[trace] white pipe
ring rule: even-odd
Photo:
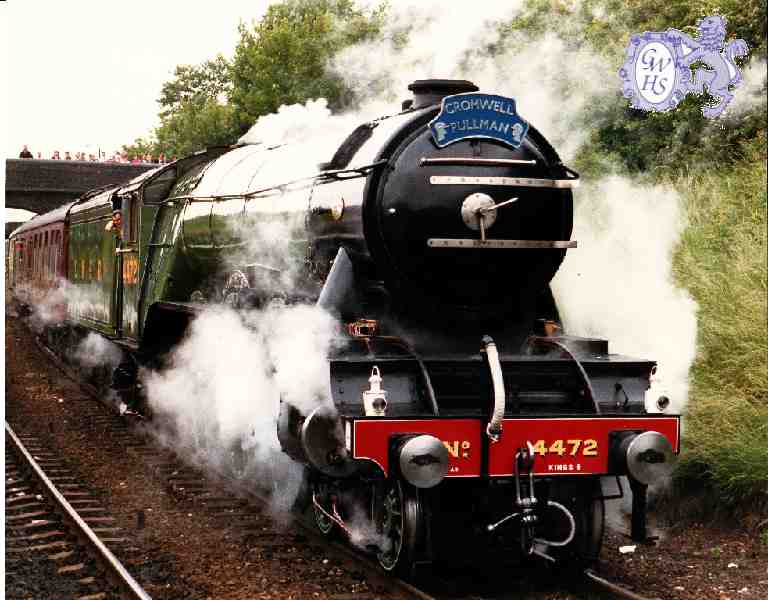
[[[570,511],[566,507],[559,503],[554,501],[548,501],[547,505],[560,509],[566,516],[569,522],[570,528],[570,532],[566,539],[561,541],[552,541],[541,538],[534,538],[534,542],[539,542],[551,546],[560,547],[568,545],[575,537],[576,529],[575,519]]]
[[[498,442],[501,436],[506,398],[502,370],[497,349],[495,344],[489,336],[484,336],[483,340],[493,383],[494,399],[494,407],[492,417],[487,427],[486,432],[492,442]]]

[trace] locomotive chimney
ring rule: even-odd
[[[417,80],[408,85],[408,89],[413,92],[413,99],[411,108],[417,109],[439,103],[445,96],[462,93],[479,91],[479,88],[473,83],[466,80],[428,79],[426,80]]]

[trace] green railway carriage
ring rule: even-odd
[[[69,203],[43,215],[36,216],[13,231],[9,237],[7,246],[8,254],[7,260],[8,264],[7,283],[13,296],[30,305],[42,302],[58,285],[61,280],[66,277],[66,250],[68,242],[68,232],[65,224],[67,215],[73,203]]]
[[[75,202],[32,220],[10,235],[11,288],[17,293],[31,285],[42,298],[57,280],[66,304],[66,320],[84,330],[95,330],[131,352],[143,349],[152,354],[167,348],[180,338],[191,316],[197,313],[202,302],[221,300],[236,301],[244,279],[232,278],[233,272],[258,281],[269,295],[278,295],[288,288],[280,283],[287,273],[297,277],[308,256],[304,222],[317,169],[287,174],[269,166],[292,160],[299,148],[268,149],[256,144],[233,148],[223,147],[209,149],[143,174],[123,185],[90,191]],[[43,276],[38,255],[50,245],[40,232],[54,226],[58,231],[60,268]],[[122,222],[119,232],[108,228],[114,209],[121,210]],[[271,228],[283,232],[288,239],[271,240],[262,234]],[[282,186],[293,174],[307,179],[288,190]]]
[[[68,214],[69,226],[69,241],[67,251],[67,315],[69,319],[113,338],[119,331],[117,287],[119,267],[116,252],[118,245],[117,237],[104,230],[112,220],[111,198],[115,188],[110,188],[73,205]]]
[[[170,319],[168,330],[173,331],[173,314],[158,313],[156,304],[185,298],[178,293],[189,287],[185,280],[199,277],[193,264],[185,259],[184,242],[179,225],[185,209],[185,203],[168,201],[169,192],[179,180],[183,180],[224,150],[212,149],[145,173],[124,185],[103,192],[87,202],[75,205],[70,216],[72,234],[70,268],[71,281],[76,287],[75,298],[83,298],[88,314],[70,312],[72,319],[86,327],[98,330],[129,350],[136,350],[145,345],[144,333],[148,319]],[[123,215],[119,234],[105,230],[114,209],[119,209]],[[81,273],[100,276],[97,280],[92,277],[80,278]],[[85,266],[77,261],[77,255],[85,259]],[[162,334],[157,334],[150,341],[157,342]]]
[[[12,232],[9,238],[9,286],[14,296],[27,303],[55,303],[67,322],[85,331],[94,330],[132,351],[141,347],[143,328],[155,302],[180,299],[178,291],[186,289],[184,278],[196,278],[193,262],[184,260],[184,246],[180,225],[185,206],[182,202],[166,201],[170,190],[191,171],[195,172],[225,149],[212,149],[145,173],[123,185],[97,189],[87,193],[76,201],[49,213],[34,218]],[[122,225],[119,232],[108,228],[115,208],[122,210]],[[64,293],[51,294],[54,287]]]
[[[108,284],[113,286],[111,337],[130,350],[141,350],[153,355],[168,348],[181,337],[191,317],[196,314],[204,303],[222,301],[237,305],[245,294],[251,304],[258,304],[270,298],[292,295],[315,300],[321,290],[316,278],[309,277],[308,244],[305,226],[312,193],[318,183],[318,168],[299,159],[300,147],[265,148],[262,144],[210,149],[149,173],[107,193],[101,202],[104,219],[111,206],[120,206],[123,218],[120,245],[115,250],[115,272],[121,275]],[[293,164],[290,174],[275,168],[279,164]],[[286,187],[286,179],[297,180]],[[106,280],[102,293],[107,294]]]

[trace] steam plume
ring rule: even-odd
[[[550,32],[535,38],[519,32],[512,40],[501,40],[496,21],[512,19],[521,10],[522,3],[489,3],[484,11],[473,5],[459,5],[446,12],[440,2],[399,3],[395,15],[381,39],[344,51],[332,66],[365,99],[369,93],[401,96],[411,80],[434,77],[471,79],[483,90],[516,98],[518,112],[549,139],[565,161],[572,160],[592,132],[583,113],[593,103],[610,102],[620,93],[615,66],[586,47],[573,44],[580,32],[568,31],[569,40]],[[609,338],[613,351],[659,360],[659,372],[675,409],[682,410],[686,404],[688,370],[694,358],[696,335],[696,304],[673,282],[671,258],[683,227],[679,196],[672,189],[642,185],[610,173],[574,192],[576,205],[574,236],[580,248],[570,251],[552,285],[569,333]],[[398,43],[397,32],[411,30],[407,44]],[[749,70],[748,81],[759,78]],[[497,47],[493,54],[486,49]]]
[[[262,144],[266,148],[286,144],[268,166],[283,183],[316,172],[318,163],[329,161],[340,141],[359,123],[395,111],[410,81],[434,77],[472,79],[484,90],[515,97],[519,113],[551,140],[565,160],[571,160],[591,132],[581,120],[585,108],[620,94],[616,65],[551,33],[535,38],[520,37],[493,56],[486,50],[495,44],[503,48],[495,22],[513,17],[523,4],[516,2],[490,2],[471,5],[416,1],[397,3],[381,37],[343,51],[328,68],[344,78],[361,102],[356,112],[331,116],[323,99],[281,108],[276,114],[262,117],[240,141]],[[226,464],[233,446],[247,455],[247,470],[286,488],[296,489],[297,471],[279,452],[274,426],[281,394],[307,411],[328,401],[328,368],[324,357],[330,346],[334,327],[330,317],[312,307],[276,307],[239,316],[223,309],[209,309],[194,322],[189,336],[173,356],[171,369],[146,376],[150,400],[167,425],[163,433],[181,441],[204,464]],[[673,284],[669,260],[682,228],[678,197],[671,189],[643,186],[612,174],[577,191],[575,236],[581,247],[570,253],[553,286],[570,332],[608,337],[615,351],[658,359],[667,384],[674,387],[673,400],[680,409],[685,401],[687,374],[695,348],[695,304]],[[275,262],[287,255],[280,242],[296,224],[286,216],[237,232],[248,243],[248,254],[265,252],[263,239],[275,239]]]
[[[326,358],[335,329],[333,318],[312,306],[278,306],[240,314],[226,307],[211,307],[193,321],[188,336],[173,354],[169,368],[162,372],[145,372],[143,379],[153,411],[157,417],[152,425],[161,439],[199,464],[229,473],[236,469],[238,475],[255,483],[260,487],[275,487],[279,493],[272,495],[279,508],[288,508],[300,486],[302,469],[281,453],[276,434],[277,417],[281,398],[306,413],[319,406],[329,404],[329,375]]]

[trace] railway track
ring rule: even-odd
[[[154,478],[158,479],[179,502],[204,511],[240,537],[248,552],[264,556],[301,561],[322,552],[331,557],[323,562],[328,574],[343,578],[347,572],[360,583],[348,582],[356,599],[363,600],[386,597],[418,598],[424,600],[455,598],[471,598],[475,600],[494,600],[523,597],[536,587],[518,587],[514,578],[531,579],[530,575],[522,570],[516,574],[511,573],[495,585],[484,582],[482,595],[472,588],[482,575],[477,573],[463,579],[449,575],[433,575],[424,578],[414,585],[382,572],[374,559],[346,543],[330,541],[319,533],[308,515],[291,514],[292,527],[276,526],[269,514],[269,499],[224,477],[213,477],[190,465],[170,450],[158,446],[149,438],[127,426],[125,418],[118,415],[114,405],[101,399],[94,387],[80,382],[76,373],[38,340],[38,344],[48,357],[69,377],[77,382],[86,393],[98,400],[109,410],[109,414],[87,415],[90,425],[119,438],[129,454],[136,456]],[[570,598],[625,598],[629,600],[650,600],[589,570],[575,587],[560,585],[560,590],[573,594]],[[333,594],[328,595],[338,600],[347,600],[349,593]]]
[[[128,539],[121,536],[119,528],[114,527],[114,519],[108,516],[97,500],[80,484],[56,455],[46,450],[34,437],[17,434],[5,421],[6,451],[6,576],[9,580],[15,576],[17,567],[22,567],[31,555],[42,555],[53,563],[52,571],[63,579],[60,588],[71,592],[73,598],[80,600],[96,600],[118,597],[128,600],[150,600],[151,596],[138,583],[108,547],[127,543]]]
[[[374,559],[344,541],[329,540],[317,531],[309,510],[301,515],[293,511],[288,532],[284,526],[276,528],[264,514],[269,512],[270,499],[264,495],[242,487],[239,483],[223,476],[215,478],[190,465],[170,451],[149,444],[130,448],[129,453],[140,455],[150,474],[159,479],[177,500],[201,507],[230,526],[241,530],[250,550],[276,556],[299,558],[303,552],[296,546],[302,546],[311,552],[330,548],[339,559],[335,564],[354,571],[356,565],[363,567],[366,578],[376,591],[359,590],[355,592],[355,599],[380,598],[382,590],[390,590],[405,597],[426,600],[462,598],[474,600],[503,600],[523,597],[529,586],[535,586],[531,573],[524,568],[514,570],[485,584],[486,592],[477,595],[472,589],[484,574],[476,572],[465,575],[463,581],[456,577],[439,574],[424,577],[415,585],[382,572]],[[623,598],[627,600],[652,600],[588,570],[582,579],[574,579],[567,584],[558,584],[561,589],[574,594],[572,598]],[[542,577],[551,576],[551,572],[541,572]],[[340,594],[338,599],[347,598],[347,594]]]
[[[313,555],[323,554],[328,557],[323,562],[329,573],[339,577],[351,576],[359,578],[359,584],[351,584],[355,600],[366,600],[387,597],[433,600],[433,596],[402,580],[382,573],[375,562],[343,543],[328,540],[318,532],[309,518],[294,511],[277,524],[269,515],[271,509],[268,497],[250,490],[245,490],[238,483],[225,477],[215,478],[186,463],[170,451],[148,445],[142,448],[134,447],[128,452],[140,455],[150,474],[159,479],[169,492],[182,504],[186,503],[205,510],[220,521],[222,527],[227,526],[239,533],[248,553],[256,553],[273,557],[304,561]],[[330,590],[329,594],[332,599],[346,600],[350,597],[348,593],[335,594]]]

